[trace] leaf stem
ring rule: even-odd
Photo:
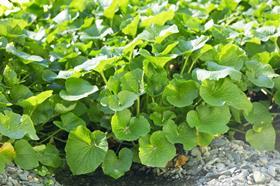
[[[50,135],[46,138],[41,141],[40,144],[44,143],[45,142],[53,137],[57,134],[63,130],[61,129],[59,129],[57,130]]]
[[[245,134],[245,132],[239,129],[233,128],[229,128],[232,130],[236,132],[238,132],[244,134]]]
[[[197,59],[197,58],[193,60],[189,69],[188,68],[188,73],[192,73],[191,72],[193,68],[195,63],[196,63]]]
[[[140,112],[140,97],[138,97],[137,100],[137,105],[136,110],[137,116]]]
[[[108,82],[103,72],[100,72],[100,74],[105,84],[106,86]]]
[[[180,75],[183,75],[185,69],[187,65],[188,61],[190,55],[188,54],[185,59],[183,66],[181,70]]]

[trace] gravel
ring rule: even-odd
[[[49,186],[62,186],[51,176],[45,176],[43,177],[39,176],[33,172],[31,171],[22,170],[22,169],[18,167],[13,164],[11,164],[6,167],[5,172],[0,174],[0,186]]]
[[[163,186],[167,185],[186,186],[190,185],[195,186],[238,186],[257,185],[280,186],[280,154],[278,151],[266,152],[260,152],[250,147],[242,141],[236,140],[229,141],[226,137],[222,137],[213,141],[213,142],[209,147],[199,148],[195,148],[186,154],[189,159],[186,165],[180,168],[156,169],[144,168],[143,171],[153,179],[150,183],[147,182],[150,178],[146,180],[144,174],[134,178],[131,174],[132,171],[120,180],[111,180],[107,177],[101,178],[102,176],[73,177],[69,174],[68,176],[62,175],[56,177],[67,177],[68,182],[59,179],[64,186],[71,185],[93,185],[97,186],[97,180],[99,178],[104,180],[99,180],[102,186],[107,185],[120,185],[124,186],[129,185],[137,185],[136,182],[143,181],[142,185],[159,185]],[[25,171],[13,165],[8,165],[4,174],[0,174],[0,185],[7,186],[39,186],[48,185],[61,186],[52,176],[45,177],[41,177],[35,174],[31,171]],[[158,175],[158,178],[163,178],[166,180],[160,182],[155,180],[154,174]],[[138,168],[138,172],[142,172]]]
[[[252,148],[240,140],[234,140],[230,141],[224,136],[213,141],[209,147],[201,148],[195,148],[186,155],[189,157],[188,163],[181,168],[176,170],[162,170],[161,175],[175,179],[187,180],[186,183],[180,185],[188,185],[191,181],[191,185],[198,186],[206,185],[213,186],[232,186],[259,185],[280,186],[280,154],[278,151],[266,152],[260,152]]]

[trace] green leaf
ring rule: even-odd
[[[120,78],[120,85],[122,90],[125,90],[136,93],[137,94],[142,94],[144,90],[143,80],[143,71],[141,69],[137,68],[136,70],[130,71],[126,73],[122,76]]]
[[[35,107],[41,104],[50,97],[51,97],[53,92],[52,90],[47,90],[49,91],[44,91],[34,96],[32,96],[26,99],[22,100],[17,104],[21,106],[24,108],[33,107]]]
[[[36,131],[33,125],[33,123],[29,116],[28,115],[24,115],[22,116],[11,111],[5,110],[4,113],[0,113],[0,134],[8,137],[12,139],[20,139],[27,135],[31,138],[29,139],[37,140],[39,139],[37,135],[36,136]]]
[[[65,100],[68,101],[74,101],[79,100],[83,98],[87,97],[92,94],[98,91],[98,87],[96,86],[91,85],[88,81],[78,78],[70,78],[66,80],[65,85],[65,89],[67,90],[61,90],[59,93],[60,97]],[[79,87],[78,89],[76,88]]]
[[[142,164],[153,167],[165,167],[170,160],[176,155],[176,150],[175,146],[168,141],[162,131],[157,131],[152,134],[146,136],[139,139],[139,157],[140,159]]]
[[[0,108],[3,107],[10,106],[13,104],[9,102],[6,97],[1,91],[0,94]]]
[[[249,80],[250,81],[254,84],[259,87],[272,88],[274,87],[273,77],[278,77],[279,75],[274,73],[274,71],[270,65],[268,64],[262,64],[261,62],[253,61],[249,61],[247,62],[246,63],[246,67],[247,69],[246,74]]]
[[[159,126],[163,126],[171,121],[173,122],[173,118],[174,119],[176,118],[176,114],[174,112],[167,110],[162,113],[158,112],[154,112],[151,114],[150,115],[150,119],[153,120],[154,124]]]
[[[108,145],[107,141],[106,136],[102,131],[96,130],[94,132],[90,132],[86,127],[79,125],[75,130],[71,131],[67,141],[65,149],[66,153],[66,159],[69,166],[73,174],[76,175],[89,173],[95,171],[98,166],[103,162],[105,157],[108,150]]]
[[[101,99],[101,103],[103,106],[107,106],[112,110],[116,112],[119,111],[121,111],[132,106],[137,98],[138,97],[137,94],[134,93],[126,90],[123,90],[116,95],[112,95],[104,97]]]
[[[141,17],[141,24],[139,24],[143,27],[148,27],[152,25],[152,24],[159,25],[164,25],[167,21],[172,20],[175,15],[175,11],[173,10],[169,10],[167,11],[163,11],[155,15],[146,17]]]
[[[186,120],[191,127],[196,127],[196,129],[200,132],[206,133],[211,135],[222,134],[228,131],[229,128],[228,128],[227,124],[229,123],[231,116],[228,106],[214,107],[213,107],[206,105],[201,105],[196,108],[196,110],[192,110],[188,112]]]
[[[242,74],[240,71],[236,70],[232,67],[225,66],[219,65],[213,62],[207,62],[208,70],[200,69],[196,69],[194,73],[195,73],[196,77],[199,81],[210,80],[217,80],[222,79],[228,76],[230,76],[231,79],[236,81],[240,81],[241,79]]]
[[[131,117],[131,113],[128,109],[121,111],[114,114],[111,121],[112,129],[113,132],[117,138],[117,139],[121,140],[132,141],[137,140],[139,137],[144,136],[150,131],[150,125],[148,121],[144,116],[140,115],[136,117]]]
[[[37,152],[38,156],[38,159],[40,163],[46,166],[56,168],[60,167],[62,164],[62,160],[59,155],[59,151],[55,146],[51,144],[46,144],[48,145],[42,145],[35,147],[34,147]]]
[[[233,67],[237,70],[241,70],[242,67],[247,58],[246,57],[245,51],[236,45],[232,44],[227,44],[225,45],[221,45],[221,47],[219,48],[218,64],[220,64],[224,66],[229,66]]]
[[[121,58],[118,56],[110,57],[103,55],[96,57],[88,60],[79,65],[75,66],[74,70],[79,71],[83,70],[85,71],[89,71],[94,70],[100,73],[101,73],[112,66],[115,62],[119,60]]]
[[[228,105],[233,107],[239,110],[243,110],[247,113],[251,111],[252,107],[252,105],[245,94],[239,88],[239,87],[227,79],[222,79],[224,80],[214,81],[206,80],[202,82],[202,84],[200,87],[200,95],[205,102],[212,106],[219,106]]]
[[[188,41],[180,39],[178,44],[171,53],[175,54],[182,55],[189,53],[191,53],[203,47],[209,39],[209,37],[203,35],[199,37],[198,37],[195,39]]]
[[[132,164],[133,154],[131,150],[127,148],[122,148],[119,152],[119,157],[117,157],[114,151],[110,150],[107,152],[106,156],[102,165],[103,172],[107,175],[108,175],[116,179],[124,175],[125,173],[125,172],[129,171],[130,168]]]
[[[134,37],[136,35],[138,26],[140,19],[139,15],[135,16],[137,17],[134,17],[132,21],[122,29],[122,32],[127,35],[130,35]]]
[[[163,96],[166,97],[167,101],[174,106],[179,107],[183,107],[188,106],[192,104],[194,99],[198,97],[198,85],[195,81],[189,80],[177,79],[173,79],[167,86],[163,93]]]
[[[29,88],[28,87],[21,84],[17,85],[12,86],[11,90],[10,91],[10,95],[12,99],[16,102],[19,102],[21,100],[26,99],[32,96],[33,94]]]
[[[61,117],[60,115],[61,121],[54,121],[53,123],[58,127],[68,132],[69,132],[74,129],[78,126],[81,125],[86,126],[86,125],[85,121],[78,117],[78,116],[71,112],[67,112],[69,113],[62,114]]]
[[[207,146],[211,143],[214,138],[214,137],[215,136],[210,134],[197,132],[196,141],[197,139],[197,144],[200,146]]]
[[[17,78],[17,74],[11,67],[7,65],[5,68],[3,73],[4,81],[7,85],[12,86],[18,84],[19,84],[19,79]]]
[[[36,55],[31,55],[21,51],[19,51],[15,48],[13,44],[9,43],[8,45],[7,43],[6,50],[7,52],[11,53],[16,56],[22,59],[24,64],[28,64],[34,62],[41,62],[45,60],[41,57]]]
[[[189,150],[196,146],[196,130],[191,128],[185,123],[183,123],[177,126],[174,122],[168,122],[167,124],[163,126],[163,131],[165,135],[169,142],[174,143],[172,144],[178,143],[183,144],[185,150]]]
[[[266,106],[259,102],[255,102],[254,101],[253,106],[252,110],[247,114],[244,114],[245,117],[247,121],[254,125],[254,127],[262,127],[266,125],[270,125],[272,123],[273,119],[273,118],[272,114],[271,114]]]
[[[140,55],[141,55],[147,59],[148,61],[152,63],[158,67],[163,68],[167,62],[171,61],[171,60],[176,58],[177,56],[176,54],[172,54],[161,56],[152,56],[147,50],[143,49],[142,49],[139,51]]]
[[[11,143],[7,142],[3,144],[0,148],[0,173],[2,173],[5,169],[5,165],[9,163],[13,160],[15,156],[15,152],[14,148]]]
[[[275,149],[276,133],[272,125],[268,125],[256,131],[253,129],[248,130],[246,134],[246,141],[250,143],[253,147],[259,150],[264,150],[268,151],[273,150]]]
[[[179,33],[178,27],[175,25],[167,26],[163,26],[153,25],[147,28],[141,33],[137,36],[137,38],[145,41],[154,42],[159,44],[169,36],[173,34]]]
[[[35,150],[32,147],[27,141],[22,139],[23,140],[16,141],[14,145],[16,153],[15,162],[15,163],[22,168],[28,170],[30,170],[39,166],[38,157]]]

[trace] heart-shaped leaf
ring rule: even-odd
[[[167,21],[172,20],[175,15],[175,14],[174,10],[170,10],[172,9],[165,11],[163,11],[155,15],[150,16],[146,17],[141,17],[141,24],[139,24],[143,27],[148,27],[154,24],[157,25],[164,25]]]
[[[257,86],[262,87],[269,88],[273,88],[274,86],[273,78],[279,76],[277,73],[276,75],[274,71],[272,68],[269,64],[262,64],[261,62],[253,61],[248,61],[250,62],[246,62],[246,67],[247,69],[246,74],[249,80],[250,81]]]
[[[132,164],[133,156],[133,154],[131,150],[127,148],[122,148],[119,152],[118,158],[116,155],[114,151],[109,149],[105,157],[104,161],[102,165],[103,172],[107,175],[108,175],[116,179],[124,175],[130,168]]]
[[[66,153],[66,159],[69,166],[73,174],[76,175],[89,173],[95,171],[98,166],[102,163],[108,150],[108,145],[107,141],[106,136],[102,131],[96,130],[93,132],[91,132],[85,127],[81,125],[76,128],[77,129],[72,130],[68,138],[65,149]]]
[[[229,66],[233,67],[237,70],[240,70],[243,66],[243,65],[247,58],[246,57],[245,51],[236,45],[232,44],[228,44],[224,45],[221,45],[218,49],[219,52],[217,53],[219,54],[218,59],[218,63],[224,66]]]
[[[78,117],[78,116],[71,112],[69,112],[60,116],[61,120],[62,121],[54,121],[54,124],[58,127],[68,132],[69,132],[74,129],[78,126],[81,125],[86,126],[86,125],[85,121]]]
[[[32,147],[26,140],[22,139],[23,140],[16,141],[14,145],[16,153],[15,162],[17,165],[24,169],[29,170],[30,170],[39,166],[38,157],[35,150]]]
[[[103,106],[107,106],[112,110],[116,112],[119,111],[121,111],[132,106],[133,105],[135,100],[137,99],[138,95],[132,92],[125,90],[123,90],[116,95],[112,95],[104,97],[101,99],[101,103]]]
[[[148,166],[157,167],[165,167],[169,160],[170,161],[176,154],[176,149],[174,145],[169,142],[166,138],[164,133],[161,131],[157,131],[152,134],[153,135],[148,135],[139,139],[139,157],[141,161],[141,163]]]
[[[51,90],[47,90],[49,91],[45,91],[38,94],[34,96],[32,96],[19,102],[18,105],[22,106],[24,108],[35,107],[41,104],[47,99],[51,96],[52,96],[53,91]]]
[[[92,94],[99,90],[98,89],[97,86],[92,86],[88,81],[78,78],[70,78],[66,80],[65,85],[66,90],[61,90],[59,94],[62,99],[69,101],[74,101],[79,100],[88,96],[91,94]],[[80,88],[77,88],[78,87]]]
[[[240,81],[242,76],[241,72],[237,70],[232,67],[225,66],[219,65],[213,62],[207,62],[208,70],[200,69],[196,69],[194,72],[196,76],[196,77],[199,81],[208,80],[217,80],[222,79],[228,76],[230,76],[231,79],[236,81]]]
[[[0,148],[0,173],[2,173],[4,171],[5,165],[9,163],[13,160],[15,156],[15,152],[14,148],[11,143],[7,142],[3,144]]]
[[[212,106],[219,106],[228,105],[233,107],[239,110],[243,110],[247,113],[252,109],[252,105],[243,91],[239,89],[239,87],[233,83],[228,79],[222,79],[224,80],[214,81],[206,80],[202,82],[202,84],[200,87],[200,95],[205,102]]]
[[[0,113],[0,134],[1,134],[8,137],[12,139],[20,139],[27,135],[30,139],[37,140],[39,139],[37,135],[36,136],[36,131],[34,127],[33,123],[31,119],[28,115],[24,115],[22,116],[11,111],[5,110],[4,113]]]
[[[163,96],[166,97],[167,101],[171,104],[177,107],[183,107],[188,106],[192,104],[194,99],[198,97],[198,85],[195,81],[191,80],[175,79],[173,79],[167,86],[165,90],[164,91]]]
[[[163,131],[165,135],[169,142],[174,143],[172,144],[178,143],[183,144],[185,150],[189,150],[196,146],[196,130],[191,128],[185,123],[183,123],[179,125],[177,125],[173,122],[168,122],[167,124],[163,126]]]
[[[51,144],[46,144],[48,145],[42,145],[34,147],[34,149],[37,153],[39,162],[44,165],[50,167],[57,168],[61,166],[62,162],[62,161],[59,155],[59,151],[55,146]]]
[[[207,133],[212,135],[221,134],[225,133],[229,128],[228,128],[227,124],[230,120],[231,116],[228,106],[214,107],[213,107],[206,105],[201,105],[196,108],[196,110],[192,110],[188,112],[186,120],[191,127],[196,127],[199,132]]]
[[[273,150],[275,149],[276,135],[276,133],[272,125],[268,125],[264,127],[257,130],[251,129],[246,132],[246,141],[250,143],[253,147],[259,150],[264,150],[268,151]]]
[[[112,130],[115,135],[119,140],[123,140],[130,141],[136,140],[140,137],[146,135],[150,130],[150,125],[148,121],[144,116],[140,115],[136,117],[131,117],[131,113],[128,109],[121,111],[115,113],[111,120]]]
[[[254,101],[253,106],[252,110],[247,114],[244,114],[245,117],[247,121],[254,125],[254,127],[262,127],[266,125],[270,125],[272,123],[273,119],[273,118],[272,114],[271,114],[266,106],[259,102],[255,102]]]

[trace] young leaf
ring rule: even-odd
[[[230,81],[231,80],[226,79],[222,79],[224,80],[214,81],[206,80],[202,82],[202,84],[200,87],[200,95],[205,102],[212,106],[219,106],[228,105],[233,107],[239,110],[243,110],[247,113],[251,111],[252,107],[252,105],[245,94],[238,88],[239,87]]]
[[[191,127],[196,127],[196,129],[200,132],[201,132],[213,135],[226,133],[229,128],[228,128],[227,124],[230,120],[231,116],[228,106],[215,107],[211,107],[207,105],[201,105],[196,108],[196,110],[192,110],[188,112],[186,120]]]
[[[174,10],[170,10],[166,11],[163,11],[158,14],[152,16],[146,17],[141,17],[141,26],[144,27],[148,27],[152,25],[153,24],[160,25],[164,25],[167,21],[172,20],[175,15],[175,14]]]
[[[162,131],[157,131],[153,133],[153,134],[142,137],[139,140],[139,157],[141,161],[141,163],[148,166],[157,167],[165,167],[170,160],[176,155],[176,150],[175,146],[168,141]]]
[[[125,173],[125,172],[129,171],[130,167],[131,167],[133,158],[133,154],[131,150],[127,148],[122,148],[119,153],[119,154],[118,158],[113,150],[108,150],[108,151],[105,157],[104,161],[102,165],[103,172],[107,175],[108,175],[116,179],[124,175]]]
[[[68,138],[65,149],[66,153],[66,159],[69,166],[73,174],[76,175],[89,173],[95,171],[98,166],[103,162],[106,154],[108,150],[108,145],[107,141],[106,136],[102,131],[96,130],[94,132],[90,132],[85,126],[80,125],[75,129],[71,132]]]
[[[169,142],[174,143],[172,144],[178,143],[183,144],[185,150],[189,150],[196,146],[196,130],[191,128],[185,123],[183,123],[177,126],[174,122],[168,122],[167,124],[163,126],[163,131],[165,135]]]
[[[66,80],[65,85],[66,90],[61,90],[59,94],[61,98],[67,101],[74,101],[79,100],[88,96],[98,91],[98,87],[96,86],[92,86],[88,81],[78,78],[70,78]],[[78,87],[80,88],[77,88]]]
[[[236,45],[232,44],[225,44],[227,45],[222,45],[219,49],[218,63],[224,66],[229,66],[233,67],[237,70],[241,70],[246,59],[246,56],[245,51]]]
[[[21,106],[24,108],[33,107],[35,107],[41,104],[47,99],[51,96],[52,96],[53,91],[51,90],[47,90],[49,91],[45,91],[38,94],[34,96],[32,96],[26,99],[22,100],[17,104]]]
[[[101,103],[103,106],[107,106],[112,110],[116,112],[119,111],[121,111],[132,106],[137,98],[138,97],[137,94],[134,93],[126,90],[123,90],[116,95],[112,95],[104,97],[101,99]]]
[[[138,139],[138,138],[147,134],[150,130],[150,125],[148,121],[145,117],[141,115],[136,117],[131,117],[131,113],[128,109],[119,112],[116,112],[112,118],[111,123],[113,132],[119,140],[133,141]]]
[[[188,106],[192,104],[194,99],[198,97],[198,85],[195,81],[189,80],[178,79],[174,79],[168,84],[163,93],[163,96],[166,97],[167,101],[171,104],[177,107],[183,107]]]

